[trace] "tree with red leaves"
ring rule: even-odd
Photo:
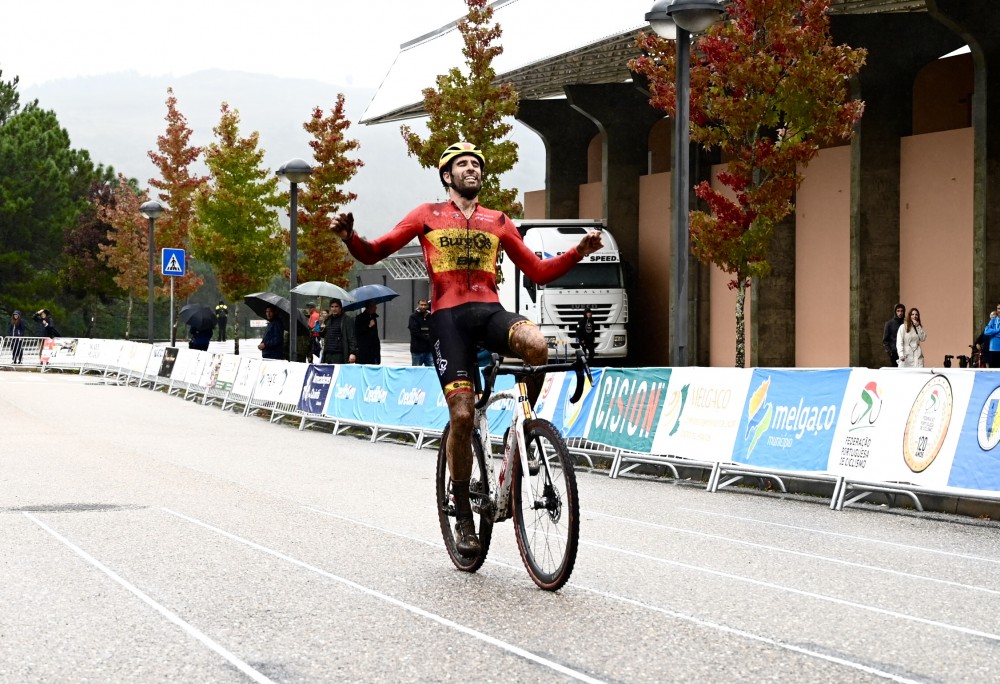
[[[165,133],[157,138],[157,152],[148,151],[149,157],[160,172],[160,178],[149,178],[150,185],[159,191],[157,197],[170,208],[156,223],[157,246],[189,250],[189,236],[190,226],[194,218],[194,197],[196,192],[207,180],[206,176],[192,175],[190,168],[202,153],[202,148],[188,144],[192,133],[183,114],[178,111],[172,88],[168,88],[166,127]],[[180,302],[198,290],[204,282],[204,278],[188,268],[184,276],[171,277],[177,302],[174,307],[179,307]],[[160,295],[169,293],[169,285],[165,282],[161,286]],[[173,320],[178,321],[176,311]]]
[[[136,181],[119,173],[113,188],[113,199],[108,201],[99,197],[93,198],[99,219],[110,226],[107,236],[107,244],[99,244],[100,258],[115,272],[114,281],[127,295],[127,307],[124,336],[130,339],[133,308],[136,297],[148,296],[148,278],[149,268],[148,257],[149,241],[147,221],[140,214],[140,205],[148,199],[147,194],[136,187]]]
[[[349,284],[348,275],[355,262],[332,229],[332,217],[337,215],[343,205],[356,199],[356,194],[341,189],[363,165],[362,161],[348,158],[348,153],[358,149],[360,143],[345,136],[350,123],[345,114],[345,98],[341,92],[330,114],[325,116],[321,107],[314,108],[310,118],[302,127],[314,137],[310,144],[316,164],[308,181],[300,191],[298,251],[301,257],[298,269],[298,281],[323,280],[346,288]]]
[[[457,24],[464,44],[465,69],[453,68],[436,79],[436,88],[423,89],[424,107],[430,116],[427,123],[430,134],[425,141],[407,126],[402,126],[401,131],[410,155],[415,156],[424,168],[436,168],[441,154],[448,146],[458,141],[474,142],[483,152],[487,163],[479,198],[481,205],[519,217],[524,209],[517,200],[517,188],[501,188],[500,175],[511,169],[518,160],[517,145],[508,138],[512,125],[504,120],[515,116],[518,109],[518,95],[511,83],[494,84],[496,73],[492,66],[493,60],[503,52],[503,46],[492,44],[502,36],[500,24],[492,24],[493,8],[484,0],[465,0],[470,12]]]
[[[745,366],[744,301],[752,277],[765,277],[771,270],[766,258],[775,225],[793,211],[792,197],[803,179],[800,172],[823,146],[849,141],[865,104],[849,96],[849,83],[865,63],[866,51],[831,43],[828,12],[830,0],[731,0],[724,21],[707,30],[692,46],[690,110],[692,140],[707,149],[719,148],[728,166],[718,179],[731,193],[716,192],[707,181],[697,186],[696,195],[707,204],[708,210],[690,212],[691,251],[704,263],[712,263],[733,276],[730,287],[737,290],[736,315],[736,367]],[[676,111],[674,42],[643,33],[638,42],[645,55],[630,62],[631,69],[648,77],[652,105],[671,114]]]

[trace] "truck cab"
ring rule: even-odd
[[[501,262],[502,281],[499,287],[500,302],[509,310],[521,314],[538,325],[548,344],[550,357],[561,357],[569,353],[571,343],[576,342],[574,331],[587,305],[591,308],[593,318],[597,326],[596,357],[607,359],[623,358],[627,355],[628,341],[626,329],[628,306],[623,265],[617,244],[603,220],[523,220],[515,222],[527,246],[539,257],[546,258],[558,255],[574,247],[589,230],[602,230],[602,249],[586,257],[563,276],[545,285],[534,284],[505,256]]]

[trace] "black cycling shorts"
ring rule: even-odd
[[[474,302],[435,311],[430,316],[430,329],[435,365],[445,397],[457,391],[473,391],[478,371],[477,362],[477,352],[480,347],[507,356],[513,356],[509,341],[514,330],[524,324],[532,324],[524,317],[506,310],[498,303],[484,303]]]

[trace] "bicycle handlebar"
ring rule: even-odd
[[[585,374],[588,381],[593,382],[592,374],[582,350],[576,348],[576,359],[571,363],[558,363],[533,366],[526,364],[512,364],[504,365],[502,357],[495,353],[491,354],[491,361],[483,370],[484,385],[481,397],[475,404],[476,409],[482,409],[488,401],[492,393],[495,380],[498,375],[513,375],[518,378],[547,373],[573,370],[576,375],[576,387],[573,395],[570,399],[571,404],[578,402],[582,395],[584,387],[583,379]]]

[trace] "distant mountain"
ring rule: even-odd
[[[258,130],[266,162],[273,170],[292,157],[310,158],[309,135],[301,128],[316,105],[327,111],[335,104],[337,94],[343,91],[352,125],[347,134],[361,143],[357,155],[365,164],[348,188],[359,195],[352,207],[361,233],[372,236],[385,232],[416,204],[444,197],[434,171],[421,168],[414,158],[408,157],[397,124],[357,125],[375,90],[340,87],[316,81],[228,71],[212,70],[177,78],[149,77],[128,73],[60,80],[22,89],[22,102],[38,99],[41,107],[55,111],[62,126],[69,132],[73,147],[88,150],[94,160],[139,180],[141,187],[149,187],[149,178],[158,174],[146,153],[156,148],[156,138],[165,132],[167,88],[172,86],[177,104],[193,131],[192,144],[204,146],[214,140],[212,129],[218,122],[223,100],[240,112],[242,136]],[[544,147],[539,137],[518,123],[513,136],[520,146],[520,164],[505,177],[505,184],[517,187],[522,192],[544,188]],[[423,120],[413,120],[409,125],[419,130]]]

